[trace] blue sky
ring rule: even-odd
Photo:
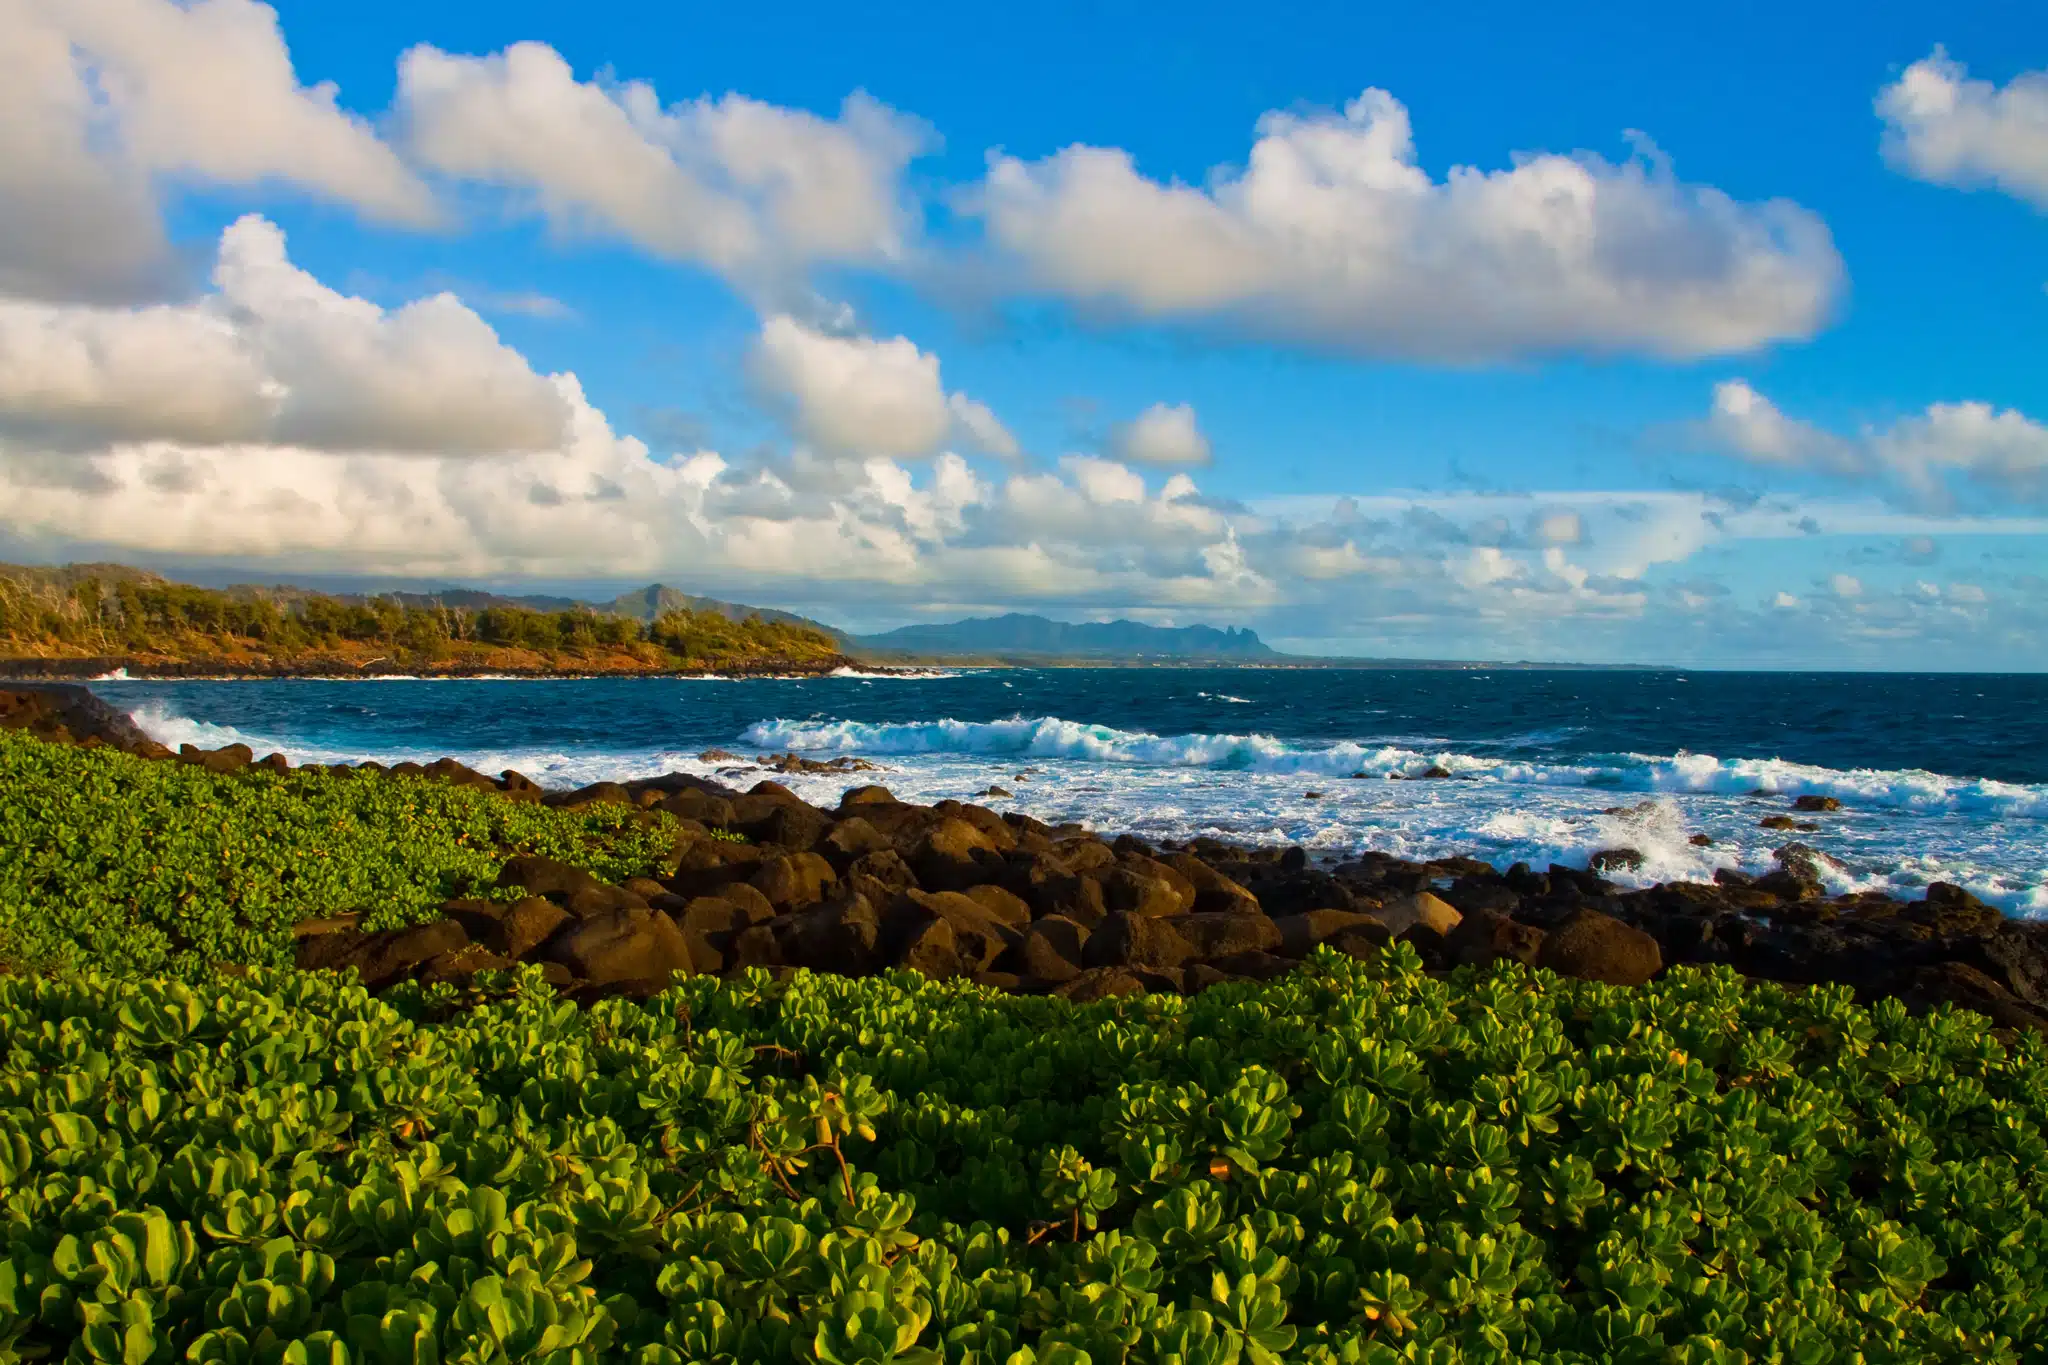
[[[35,561],[107,556],[201,576],[599,588],[656,579],[869,628],[996,609],[1252,625],[1284,647],[1320,652],[1785,666],[2042,668],[2048,660],[2048,15],[2031,6],[1458,7],[1050,5],[1020,17],[931,6],[670,7],[19,0],[1,48],[0,223],[0,554]]]

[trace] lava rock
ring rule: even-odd
[[[1663,967],[1660,947],[1655,937],[1603,913],[1580,910],[1544,937],[1537,954],[1537,965],[1561,975],[1623,986],[1642,985],[1654,977]]]
[[[1112,911],[1091,933],[1084,947],[1084,965],[1088,967],[1132,967],[1160,971],[1178,971],[1194,954],[1194,948],[1166,918]]]

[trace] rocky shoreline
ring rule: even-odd
[[[660,875],[611,886],[574,867],[528,856],[509,860],[498,883],[517,899],[449,901],[440,920],[406,929],[365,933],[351,915],[299,925],[296,958],[305,969],[353,968],[373,990],[404,980],[460,981],[479,971],[537,962],[557,986],[579,999],[652,993],[677,972],[727,975],[753,968],[862,974],[903,968],[1003,989],[1085,1000],[1147,992],[1189,993],[1232,980],[1272,980],[1321,945],[1359,956],[1405,942],[1433,972],[1510,960],[1574,977],[1638,986],[1673,965],[1726,966],[1748,977],[1797,985],[1846,985],[1863,1002],[1893,996],[1920,1010],[1951,1004],[1988,1015],[1999,1028],[2048,1032],[2048,923],[2011,920],[1954,885],[1935,883],[1918,902],[1871,893],[1827,896],[1816,873],[1823,855],[1794,841],[1769,875],[1626,889],[1599,874],[1626,861],[1627,849],[1594,856],[1592,867],[1508,868],[1458,856],[1417,863],[1375,853],[1316,862],[1300,847],[1248,849],[1207,840],[1155,845],[956,801],[910,805],[875,785],[850,786],[832,808],[808,805],[771,778],[741,788],[685,774],[552,793],[512,771],[493,778],[446,760],[367,769],[488,788],[505,798],[568,807],[615,801],[674,816],[680,835]],[[100,744],[219,771],[290,768],[282,754],[259,759],[244,746],[173,753],[81,687],[0,691],[0,723],[60,742]],[[763,766],[772,770],[855,772],[857,760],[823,765],[788,754]]]

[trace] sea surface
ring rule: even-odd
[[[1482,670],[1015,669],[807,679],[645,680],[94,681],[92,687],[162,741],[281,750],[294,762],[456,758],[491,774],[512,767],[553,788],[681,770],[715,777],[732,762],[697,757],[710,747],[744,755],[859,756],[882,766],[880,774],[780,778],[807,799],[829,805],[852,782],[879,780],[905,799],[973,798],[995,785],[1013,794],[980,798],[998,808],[1159,839],[1209,835],[1242,842],[1303,844],[1322,854],[1377,849],[1411,858],[1463,853],[1498,864],[1582,864],[1595,850],[1628,846],[1646,855],[1630,883],[1710,878],[1718,867],[1769,870],[1774,849],[1795,838],[1840,858],[1833,890],[1886,889],[1909,895],[1932,880],[1955,881],[2015,914],[2048,917],[2048,676]],[[1819,831],[1786,835],[1757,826],[1803,793],[1838,797],[1842,811],[1811,816]],[[1435,767],[1454,773],[1450,780],[1387,780]]]

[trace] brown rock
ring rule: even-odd
[[[585,918],[621,911],[647,908],[647,900],[624,888],[596,882],[591,886],[570,893],[563,904],[573,917]]]
[[[673,917],[684,931],[708,935],[734,934],[773,918],[773,912],[763,906],[744,905],[725,897],[700,897],[692,900]]]
[[[844,811],[867,805],[890,805],[899,804],[886,787],[873,784],[852,787],[842,793],[839,808]]]
[[[1218,969],[1235,977],[1261,981],[1272,981],[1298,968],[1300,964],[1294,960],[1265,951],[1248,950],[1218,958],[1212,964]]]
[[[501,869],[495,884],[500,888],[517,888],[536,896],[544,896],[563,901],[576,892],[600,887],[605,885],[585,869],[536,855],[522,855],[508,860]]]
[[[876,908],[864,896],[844,892],[827,904],[773,921],[785,960],[814,970],[856,975],[872,971],[879,961],[882,920]]]
[[[793,850],[808,850],[814,848],[824,836],[829,825],[829,817],[809,806],[794,802],[783,802],[761,819],[747,826],[747,832],[760,844]]]
[[[860,878],[870,879],[897,892],[918,887],[917,878],[902,856],[892,849],[883,849],[859,855],[848,867],[848,880]]]
[[[1101,882],[1096,878],[1078,874],[1055,855],[1036,855],[1031,859],[1017,888],[1031,906],[1036,915],[1063,915],[1089,927],[1097,923],[1108,913]]]
[[[971,972],[987,969],[1006,951],[1021,942],[1020,930],[994,920],[978,902],[961,893],[951,892],[934,893],[912,890],[905,893],[892,914],[901,917],[911,934],[916,934],[927,920],[943,920],[949,924],[963,969]]]
[[[482,970],[507,970],[517,965],[512,959],[492,952],[481,944],[472,943],[464,947],[438,954],[420,967],[417,973],[418,980],[430,983],[465,981]]]
[[[1453,960],[1461,965],[1487,967],[1500,958],[1511,958],[1533,968],[1546,936],[1543,930],[1517,922],[1507,915],[1491,910],[1478,910],[1465,916],[1457,927],[1445,938],[1445,950]]]
[[[1375,915],[1396,938],[1416,926],[1426,927],[1440,935],[1447,935],[1460,924],[1461,917],[1458,911],[1442,899],[1427,891],[1421,891],[1389,901]]]
[[[547,955],[570,969],[580,979],[596,986],[631,980],[666,980],[672,973],[693,971],[690,945],[674,922],[663,912],[644,907],[615,909],[586,917],[564,927],[545,947]]]
[[[1262,914],[1217,913],[1183,915],[1173,921],[1173,928],[1192,945],[1198,958],[1215,960],[1249,952],[1270,953],[1282,946],[1283,936],[1275,922]]]
[[[1903,996],[1909,1003],[1923,1009],[1949,1003],[1988,1017],[1996,1027],[2048,1033],[2048,1014],[2023,1002],[1992,977],[1978,969],[1962,962],[1950,961],[1918,969]]]
[[[774,967],[784,964],[781,946],[772,929],[767,924],[755,924],[732,935],[725,949],[726,968],[728,972],[757,967]]]
[[[994,883],[968,887],[963,894],[977,903],[991,919],[1014,928],[1022,929],[1032,918],[1030,906],[1021,898]]]
[[[1759,827],[1764,829],[1784,831],[1815,832],[1820,826],[1810,822],[1802,822],[1785,815],[1772,815],[1759,820]]]
[[[1130,970],[1120,967],[1105,967],[1085,971],[1056,987],[1052,993],[1075,1003],[1087,1003],[1104,999],[1145,994],[1145,983]]]
[[[902,944],[897,956],[898,965],[917,971],[935,980],[948,980],[963,971],[963,960],[952,924],[944,918],[934,918],[926,921],[911,932]]]
[[[1063,916],[1049,916],[1033,922],[1025,932],[1017,954],[1019,965],[1025,975],[1049,982],[1069,981],[1081,973],[1085,946],[1090,934],[1085,926]]]
[[[872,823],[858,816],[851,816],[838,821],[821,841],[821,851],[845,864],[864,855],[890,849],[890,842]]]
[[[1797,797],[1792,805],[1794,810],[1804,812],[1834,812],[1842,809],[1842,802],[1834,796],[1808,794]]]
[[[1334,909],[1318,909],[1273,920],[1280,934],[1280,952],[1297,957],[1306,956],[1316,945],[1345,931],[1365,927],[1375,928],[1386,934],[1386,927],[1373,914]]]
[[[975,824],[960,818],[948,818],[940,821],[925,832],[917,844],[909,861],[921,885],[931,889],[957,891],[1001,875],[1004,865],[992,842]]]
[[[698,790],[686,789],[670,796],[661,802],[658,808],[681,818],[694,820],[711,829],[730,829],[734,820],[734,810],[730,801]]]
[[[829,861],[815,852],[798,852],[791,854],[773,856],[761,864],[748,883],[762,894],[779,913],[804,908],[822,900],[826,892],[838,879]]]
[[[1100,878],[1105,906],[1112,912],[1152,917],[1172,917],[1186,912],[1187,903],[1171,883],[1163,879],[1146,875],[1126,866],[1116,866],[1103,873]]]
[[[1663,968],[1661,951],[1655,937],[1598,911],[1576,910],[1544,938],[1537,955],[1537,965],[1562,975],[1623,986],[1644,985]]]
[[[1323,942],[1335,951],[1362,961],[1372,961],[1392,940],[1392,934],[1376,921],[1369,925],[1358,925],[1340,931]]]
[[[508,907],[499,917],[488,943],[498,952],[510,958],[522,958],[553,936],[570,918],[569,914],[550,900],[530,895]]]
[[[1256,898],[1241,884],[1217,871],[1195,856],[1184,851],[1165,855],[1158,860],[1181,874],[1193,890],[1190,907],[1194,913],[1257,913],[1259,908]]]
[[[428,960],[469,946],[468,934],[455,920],[442,919],[427,924],[365,935],[338,966],[355,967],[364,986],[375,989],[396,979]]]
[[[1091,933],[1084,947],[1084,965],[1088,967],[1126,967],[1165,971],[1178,971],[1194,954],[1193,947],[1166,918],[1112,911]]]

